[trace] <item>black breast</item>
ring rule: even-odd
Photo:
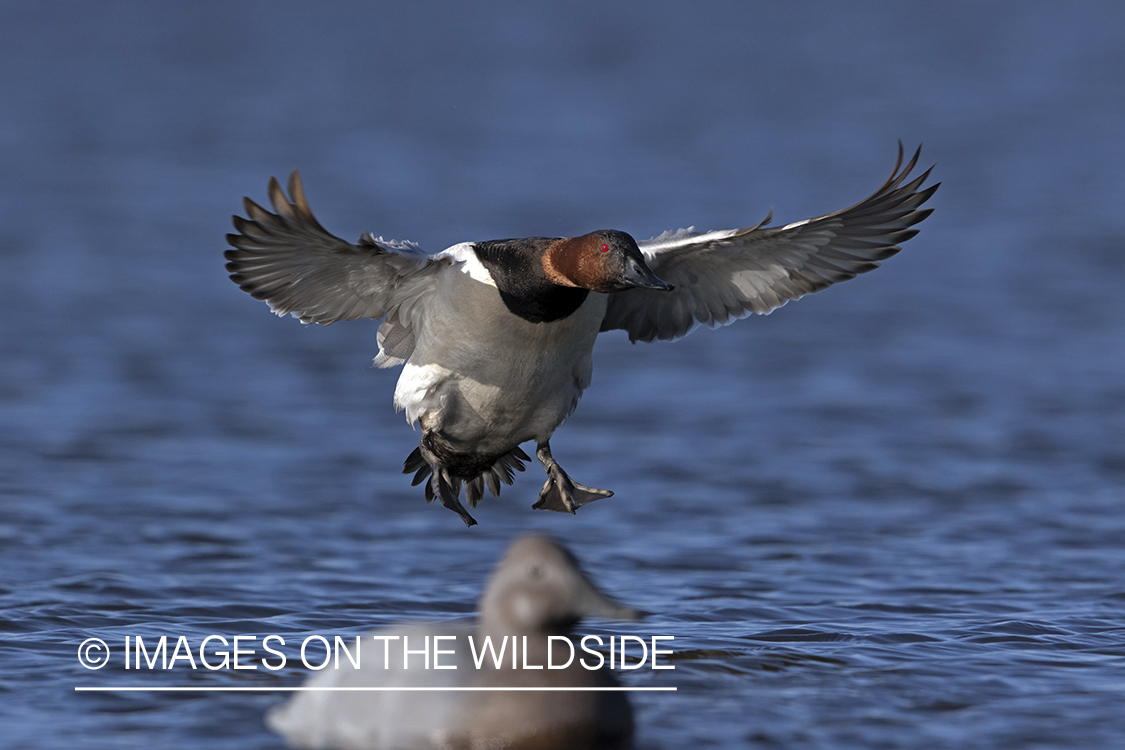
[[[521,239],[497,240],[474,243],[474,251],[495,282],[502,300],[510,312],[532,323],[545,323],[564,319],[576,311],[586,299],[589,293],[586,289],[559,286],[550,282],[544,272],[542,262],[543,252],[555,239],[538,237]]]

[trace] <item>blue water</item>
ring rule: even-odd
[[[386,622],[468,615],[499,552],[522,529],[547,530],[567,542],[606,591],[653,614],[644,623],[589,623],[590,631],[674,634],[675,671],[627,673],[630,686],[677,685],[678,693],[633,693],[641,748],[1104,748],[1125,746],[1125,187],[1124,6],[1038,3],[875,4],[577,3],[524,4],[89,4],[5,3],[0,19],[0,535],[0,746],[16,748],[280,748],[260,717],[283,696],[269,693],[74,693],[75,685],[298,685],[305,670],[125,673],[119,660],[94,673],[76,663],[78,643],[98,636],[118,650],[125,635],[358,634]],[[396,371],[374,371],[375,323],[309,327],[275,317],[225,279],[222,238],[243,194],[264,200],[266,178],[300,167],[313,208],[327,228],[354,240],[364,229],[438,250],[456,241],[619,228],[643,238],[673,227],[744,227],[773,207],[781,223],[844,207],[866,195],[890,172],[896,139],[925,143],[923,161],[943,184],[920,234],[880,270],[774,313],[670,344],[630,346],[620,332],[598,342],[594,385],[551,446],[578,481],[617,492],[574,517],[530,511],[543,476],[537,467],[477,510],[475,529],[423,498],[398,471],[418,437],[390,407]]]

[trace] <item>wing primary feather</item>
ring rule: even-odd
[[[327,233],[315,217],[308,204],[299,173],[298,169],[294,169],[290,175],[288,183],[289,193],[299,215],[314,229]]]
[[[246,216],[231,217],[236,233],[226,235],[231,248],[223,252],[232,281],[256,298],[263,300],[278,314],[292,313],[303,321],[326,325],[341,319],[380,318],[404,305],[414,305],[433,292],[435,272],[453,262],[448,258],[435,259],[413,243],[375,240],[352,245],[326,231],[311,212],[298,170],[291,172],[288,183],[289,197],[275,177],[269,179],[267,190],[274,214],[247,197],[242,201]]]
[[[293,207],[286,198],[279,183],[276,178],[271,176],[268,187],[268,191],[271,203],[278,216],[283,220],[287,227],[295,226],[298,222],[297,217]]]
[[[631,290],[611,295],[601,330],[625,328],[631,341],[678,338],[699,325],[718,326],[753,312],[765,314],[785,303],[874,269],[901,250],[900,245],[919,233],[912,227],[928,217],[933,209],[919,208],[931,198],[941,183],[925,187],[933,166],[911,179],[921,155],[921,145],[907,158],[901,139],[897,144],[894,167],[879,188],[855,204],[835,212],[775,228],[767,227],[773,212],[756,225],[744,229],[698,232],[693,229],[664,233],[639,245],[654,271],[677,289],[664,293],[641,293],[647,290]]]

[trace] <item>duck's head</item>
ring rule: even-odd
[[[582,236],[557,240],[548,247],[543,257],[544,270],[549,281],[560,286],[576,287],[604,293],[618,292],[635,287],[671,291],[674,287],[658,278],[649,267],[635,240],[627,233],[615,230],[600,230]]]
[[[566,633],[584,617],[593,616],[621,619],[637,619],[641,614],[612,600],[600,591],[584,573],[571,553],[549,537],[529,534],[512,543],[491,577],[479,604],[482,632],[495,634]]]

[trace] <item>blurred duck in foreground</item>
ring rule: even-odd
[[[449,625],[407,625],[385,629],[364,638],[358,669],[343,655],[337,669],[330,665],[307,681],[309,687],[355,688],[548,687],[609,688],[618,684],[607,669],[589,670],[576,657],[566,669],[527,669],[522,666],[547,664],[548,636],[566,636],[584,616],[636,619],[640,614],[609,599],[587,578],[570,552],[548,537],[533,535],[516,539],[496,568],[479,603],[477,627]],[[438,747],[572,748],[627,747],[634,728],[631,707],[624,692],[556,691],[407,691],[306,691],[267,713],[266,724],[294,747],[377,750]],[[484,637],[490,637],[497,654],[506,635],[508,646],[498,666],[489,652],[478,667],[468,637],[472,635],[478,656],[482,656]],[[555,664],[564,664],[570,650],[557,640],[552,644]],[[403,669],[403,638],[409,638],[408,669]],[[441,657],[434,657],[435,636],[455,636],[440,642]],[[518,668],[512,667],[511,648],[519,644]],[[436,659],[457,669],[433,669]],[[429,656],[420,653],[428,642]]]
[[[425,484],[426,501],[437,498],[471,526],[476,522],[459,501],[462,484],[470,507],[478,503],[486,486],[495,496],[530,459],[519,446],[533,440],[548,478],[533,507],[567,513],[613,493],[574,482],[553,457],[548,440],[575,408],[592,378],[592,348],[599,332],[621,329],[635,342],[681,338],[700,324],[717,327],[753,313],[766,314],[790,301],[869,271],[900,250],[899,244],[918,233],[913,227],[932,212],[921,208],[938,187],[921,188],[930,170],[907,183],[921,149],[902,170],[902,144],[890,178],[869,197],[847,209],[777,228],[766,227],[770,217],[752,227],[704,232],[681,228],[638,243],[625,232],[604,229],[568,239],[538,237],[460,243],[431,256],[415,244],[365,234],[353,245],[327,232],[312,215],[296,170],[289,179],[289,198],[272,177],[268,188],[274,214],[245,198],[247,218],[233,217],[238,234],[228,234],[227,268],[233,281],[279,315],[291,314],[308,324],[362,318],[379,319],[377,367],[404,365],[394,396],[395,407],[422,426],[420,444],[406,460],[404,471]]]

